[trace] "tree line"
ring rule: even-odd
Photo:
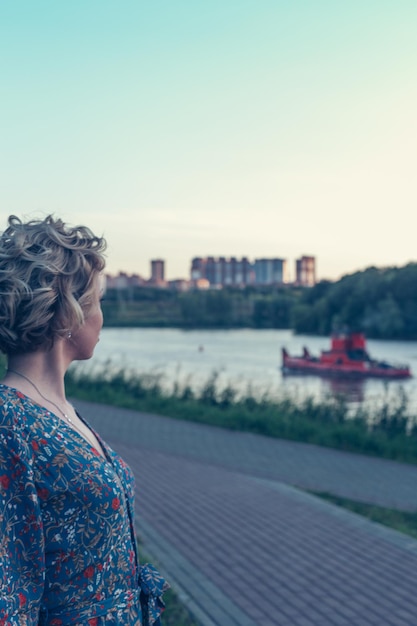
[[[336,282],[322,281],[312,288],[304,291],[301,298],[294,306],[292,311],[291,326],[295,332],[300,333],[327,335],[336,329],[344,327],[365,332],[368,337],[386,339],[417,339],[417,263],[410,263],[403,267],[378,268],[374,267],[345,276]]]
[[[293,329],[295,333],[328,335],[333,331],[344,327],[365,332],[368,337],[386,339],[417,339],[417,263],[411,263],[403,267],[371,268],[344,276],[338,281],[321,281],[313,287],[305,288],[290,285],[286,286],[233,288],[179,292],[163,289],[144,287],[132,287],[124,289],[108,289],[103,304],[105,326],[140,326],[194,328],[262,328]]]

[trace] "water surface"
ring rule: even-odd
[[[116,366],[123,366],[139,372],[161,372],[165,386],[172,387],[175,380],[184,385],[187,381],[194,389],[199,389],[213,371],[219,371],[219,385],[231,384],[243,392],[250,387],[259,395],[266,391],[274,395],[287,391],[300,397],[311,395],[319,398],[336,393],[344,393],[352,401],[380,401],[384,397],[397,398],[402,388],[409,397],[412,406],[417,408],[417,379],[385,382],[380,380],[350,381],[330,380],[312,376],[284,376],[281,371],[281,350],[284,346],[291,354],[301,354],[303,346],[307,346],[312,354],[319,354],[322,349],[329,349],[330,342],[329,338],[294,335],[288,330],[209,330],[184,331],[176,329],[124,329],[104,328],[94,356],[91,363],[96,366],[109,360]],[[372,357],[396,363],[409,363],[413,372],[417,376],[417,342],[368,340],[368,350]]]

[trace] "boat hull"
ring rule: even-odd
[[[307,361],[301,358],[289,357],[283,361],[282,369],[284,373],[299,374],[307,374],[320,375],[328,377],[361,378],[408,379],[411,375],[409,368],[397,368],[389,366],[383,366],[373,365],[367,362],[363,363],[356,363],[349,365],[345,363],[340,365],[335,363],[330,365],[322,363],[318,361]]]

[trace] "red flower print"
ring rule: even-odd
[[[94,573],[94,567],[92,566],[88,566],[84,571],[84,575],[86,578],[90,578],[93,577]]]
[[[88,621],[88,625],[91,626],[97,626],[98,624],[98,618],[96,617],[94,618],[90,618]]]
[[[7,475],[2,475],[1,477],[0,475],[0,484],[3,489],[9,489],[10,479]]]
[[[113,510],[118,510],[120,506],[120,502],[119,498],[115,497],[112,501],[112,506]]]
[[[37,451],[39,448],[39,446],[37,442],[33,440],[32,440],[31,444],[34,451]]]
[[[48,497],[49,493],[48,489],[44,488],[39,488],[41,489],[37,489],[37,493],[40,499],[42,500],[46,500]]]
[[[25,399],[25,395],[21,392],[20,391],[16,391],[16,394],[19,398],[24,399]]]
[[[55,618],[51,620],[51,626],[61,626],[62,624],[62,620],[58,618]]]
[[[22,607],[26,604],[27,600],[25,595],[22,593],[20,591],[18,595],[19,599],[19,603],[20,607]]]

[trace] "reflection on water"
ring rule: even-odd
[[[349,402],[362,403],[365,399],[365,389],[366,381],[363,379],[350,379],[334,378],[325,379],[325,383],[328,385],[330,394],[334,396],[338,396],[342,397]]]
[[[318,377],[313,375],[288,372],[282,372],[283,381],[288,381],[288,379],[296,379],[301,386],[304,380],[305,387],[317,384],[318,380],[321,381],[322,391],[322,395],[343,398],[346,402],[361,403],[365,400],[365,393],[366,379],[349,377],[349,378],[322,375]]]

